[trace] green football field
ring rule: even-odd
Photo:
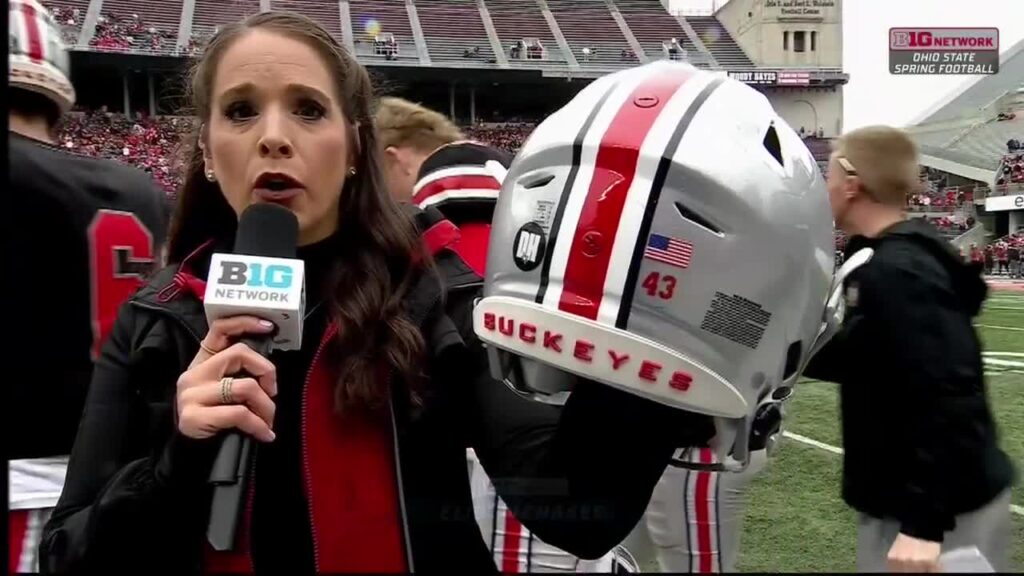
[[[851,572],[855,570],[855,515],[840,499],[841,456],[829,448],[841,446],[837,392],[835,384],[807,381],[798,386],[789,404],[785,437],[766,471],[757,479],[750,493],[742,538],[740,570],[766,572],[823,571]],[[1011,456],[1019,473],[1024,472],[1024,292],[993,292],[976,324],[984,344],[989,399],[998,423],[1002,446]],[[1018,483],[1014,492],[1014,570],[1024,572],[1024,485]]]

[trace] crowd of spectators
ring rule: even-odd
[[[486,126],[480,125],[464,129],[464,133],[471,139],[480,141],[514,154],[518,151],[534,128],[534,124],[520,123],[508,124]]]
[[[965,219],[944,216],[942,217],[930,217],[926,219],[942,234],[946,236],[957,236],[967,231],[973,226],[974,222],[973,216]]]
[[[178,148],[192,128],[190,119],[174,117],[148,117],[139,113],[132,118],[102,109],[97,111],[71,113],[66,116],[60,129],[58,140],[61,146],[72,152],[92,156],[111,158],[134,165],[152,175],[156,182],[172,196],[180,183],[181,170],[178,164],[183,157]]]
[[[1015,233],[1010,234],[989,244],[983,248],[979,248],[976,244],[971,244],[967,257],[973,262],[983,265],[986,274],[993,275],[1006,275],[1011,278],[1024,278],[1024,264],[1022,260],[1024,256],[1024,230],[1020,230]]]
[[[1015,140],[1011,140],[1008,144],[1008,148],[1009,152],[1002,158],[996,183],[997,187],[1012,184],[1024,184],[1024,150],[1021,150],[1019,142]],[[1017,144],[1011,148],[1010,143]]]
[[[149,26],[136,14],[125,16],[113,14],[99,15],[95,33],[89,45],[100,50],[127,51],[170,52],[174,49],[176,41],[176,33],[160,30],[153,26]]]
[[[62,33],[62,39],[66,46],[72,47],[77,45],[77,43],[80,27],[84,16],[78,8],[73,8],[65,6],[49,6],[52,17],[60,25]]]
[[[191,119],[171,116],[150,117],[138,112],[133,117],[110,112],[104,108],[96,111],[77,111],[67,115],[60,129],[59,144],[74,153],[110,158],[134,165],[152,175],[158,184],[172,197],[180,184],[182,152],[181,145],[193,128]],[[467,136],[513,153],[517,152],[533,129],[534,125],[526,123],[480,125],[464,129]],[[1024,251],[1024,230],[998,240],[981,250],[975,247],[970,251],[970,257],[990,264],[989,273],[1004,273],[1000,261],[1012,262],[1014,254]],[[911,204],[921,206],[955,206],[970,200],[970,193],[953,188],[919,194],[911,199]],[[927,218],[942,234],[953,237],[967,231],[975,224],[973,217],[964,218],[958,215]],[[846,236],[837,231],[835,238],[837,264],[842,262],[841,253],[846,243]],[[1006,267],[1005,272],[1009,274],[1012,268]]]
[[[930,187],[923,188],[921,192],[911,195],[908,199],[908,205],[911,210],[932,211],[951,211],[967,202],[971,202],[973,198],[973,192],[955,187],[940,188]]]

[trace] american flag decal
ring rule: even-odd
[[[644,258],[652,260],[681,268],[688,268],[693,252],[693,245],[688,242],[674,238],[657,234],[651,234],[644,252]]]

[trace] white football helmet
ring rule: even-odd
[[[56,103],[62,114],[70,110],[75,101],[75,92],[70,80],[70,59],[61,36],[61,29],[46,9],[35,0],[9,0],[9,85],[39,93]]]
[[[492,225],[485,292],[474,311],[474,328],[488,347],[493,374],[521,393],[542,401],[564,403],[575,377],[587,378],[674,407],[715,417],[716,470],[738,470],[747,464],[750,427],[760,405],[782,401],[815,350],[838,328],[836,308],[826,312],[834,270],[833,222],[824,180],[810,152],[762,94],[740,82],[678,62],[660,61],[599,78],[539,126],[522,147],[504,181]]]

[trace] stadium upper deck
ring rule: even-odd
[[[459,68],[487,70],[534,69],[551,76],[595,77],[614,70],[662,58],[681,59],[704,68],[738,70],[757,68],[715,16],[673,16],[656,0],[343,0],[334,3],[315,0],[119,0],[45,0],[65,27],[65,36],[76,50],[115,52],[171,56],[194,54],[217,27],[255,12],[278,9],[302,12],[323,24],[368,66]],[[827,83],[846,81],[837,71],[811,71],[814,79]]]

